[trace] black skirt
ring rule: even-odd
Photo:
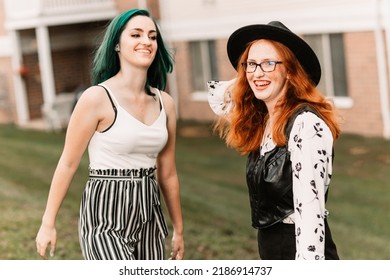
[[[258,230],[258,246],[260,258],[263,260],[294,260],[296,253],[295,224],[291,224],[279,223],[268,228]],[[336,246],[332,238],[331,232],[328,223],[325,218],[325,260],[339,260]]]

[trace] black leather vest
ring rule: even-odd
[[[279,146],[261,156],[259,151],[253,151],[248,156],[246,167],[246,177],[249,193],[252,221],[252,226],[259,229],[269,227],[281,221],[294,212],[292,185],[293,177],[289,151],[287,145],[279,147]],[[289,119],[285,129],[285,134],[287,138],[287,143],[294,121],[299,114],[309,111],[319,116],[315,109],[305,104],[298,108]]]

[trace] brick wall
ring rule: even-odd
[[[85,47],[80,47],[80,48],[68,50],[57,51],[53,53],[53,70],[55,74],[56,93],[67,92],[71,92],[81,85],[90,85],[90,68],[92,56],[92,49]]]
[[[158,20],[160,19],[160,7],[159,0],[147,0],[147,4],[149,12],[151,13],[152,17]]]
[[[115,1],[116,7],[120,12],[138,7],[138,1],[136,0],[117,0]],[[152,14],[150,15],[156,19],[160,19],[160,15],[159,0],[146,0],[147,10]]]
[[[177,82],[179,101],[178,109],[180,118],[186,120],[211,121],[215,119],[215,115],[210,108],[207,101],[194,101],[192,97],[193,87],[192,89],[191,74],[191,63],[189,51],[189,46],[188,42],[175,42],[174,46],[175,48],[175,69],[177,78]],[[227,57],[226,50],[226,40],[216,40],[217,56],[217,61],[214,62],[218,64],[219,78],[221,80],[227,80],[233,78],[235,74],[235,72]]]
[[[72,92],[81,85],[90,85],[90,68],[92,49],[85,47],[80,47],[74,49],[53,51],[52,55],[53,67],[55,78],[55,86],[56,94],[64,92]],[[34,119],[42,117],[41,108],[43,101],[42,89],[38,58],[37,54],[31,54],[23,56],[25,66],[29,69],[29,73],[25,80],[30,114],[30,118]]]
[[[25,76],[24,79],[27,95],[27,99],[29,111],[29,118],[33,119],[41,117],[41,107],[43,103],[43,97],[42,93],[41,80],[39,66],[38,56],[35,52],[35,54],[28,54],[23,56],[23,63],[27,70],[28,68],[28,75]]]
[[[345,33],[345,43],[346,63],[349,97],[353,100],[353,104],[352,108],[346,109],[337,109],[342,121],[342,132],[360,134],[368,136],[383,136],[383,124],[380,106],[379,83],[374,33],[372,32]],[[211,120],[215,117],[209,108],[207,102],[194,102],[191,98],[191,94],[192,90],[191,85],[189,50],[187,42],[176,42],[176,61],[175,68],[177,72],[179,103],[180,118],[184,119],[207,120]],[[226,40],[217,40],[217,49],[220,80],[227,80],[235,76],[235,71],[229,61],[226,52]]]
[[[348,132],[361,134],[369,136],[382,136],[383,124],[380,106],[379,83],[374,32],[357,32],[355,33],[349,33],[345,34],[346,64],[348,81],[349,95],[353,101],[353,108],[345,110],[340,110],[344,118],[344,122],[342,126],[343,132]]]
[[[179,101],[177,110],[179,115],[180,119],[189,120],[187,119],[202,121],[207,121],[212,119],[214,115],[209,106],[207,102],[201,101],[193,101],[191,94],[193,91],[191,79],[191,62],[189,52],[189,44],[186,42],[175,42],[174,46],[175,50],[175,68],[177,79],[177,88]]]
[[[219,71],[220,79],[223,80],[229,80],[235,77],[236,73],[235,69],[234,69],[229,60],[227,54],[227,47],[226,49],[227,43],[227,39],[223,39],[225,40],[219,40],[216,42],[217,52],[217,57],[219,65],[220,65],[218,71]]]
[[[127,10],[132,9],[136,7],[137,7],[137,0],[115,0],[115,3],[117,10],[121,12]]]

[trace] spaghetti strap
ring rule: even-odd
[[[156,90],[157,90],[160,102],[160,112],[163,108],[165,111],[164,104],[162,99],[162,95],[161,92],[157,87]]]
[[[115,112],[117,112],[117,108],[113,100],[113,96],[112,98],[111,95],[106,87],[107,86],[105,86],[102,84],[97,85],[105,89],[106,92],[109,98],[113,108]]]
[[[103,87],[106,92],[112,105],[115,115],[114,120],[110,126],[100,133],[103,133],[109,130],[114,124],[117,118],[118,112],[117,107],[114,102],[113,99],[115,97],[111,97],[111,94],[110,94],[108,89],[102,84],[98,84],[98,86]]]

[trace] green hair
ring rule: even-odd
[[[156,27],[157,33],[157,44],[158,46],[156,56],[148,69],[145,89],[148,94],[151,94],[149,86],[155,87],[164,91],[167,81],[167,73],[172,72],[173,66],[173,58],[165,46],[161,33],[155,20],[150,15],[147,10],[133,9],[124,12],[114,18],[107,27],[102,43],[97,49],[94,56],[92,68],[92,84],[95,85],[101,83],[117,74],[120,69],[120,63],[118,54],[115,50],[115,46],[119,43],[120,37],[128,21],[136,15],[146,16],[152,19]]]

